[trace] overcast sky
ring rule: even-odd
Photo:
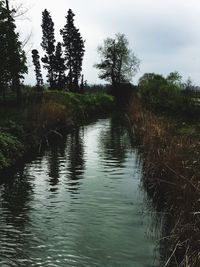
[[[166,75],[170,72],[176,70],[183,76],[184,81],[190,76],[196,85],[200,84],[200,0],[56,0],[11,0],[14,2],[20,2],[30,10],[26,15],[30,20],[21,20],[17,22],[21,35],[26,36],[30,31],[32,32],[31,43],[33,48],[37,49],[43,53],[40,46],[42,33],[41,28],[41,13],[45,8],[50,12],[55,25],[56,40],[61,41],[59,31],[64,25],[66,20],[65,17],[69,8],[71,8],[75,14],[75,24],[80,30],[81,34],[85,40],[85,46],[86,50],[84,58],[83,71],[85,78],[90,83],[97,83],[101,82],[98,78],[98,71],[92,66],[99,61],[97,50],[97,46],[101,44],[106,37],[114,37],[115,33],[124,33],[129,41],[130,47],[135,54],[141,61],[140,70],[133,80],[134,84],[145,72],[154,72]],[[26,79],[26,83],[35,84],[35,78],[32,66]],[[29,55],[29,64],[32,64],[30,59]]]

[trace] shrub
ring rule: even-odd
[[[44,103],[41,105],[38,113],[37,128],[41,133],[42,134],[46,134],[48,131],[53,130],[58,130],[66,127],[70,125],[71,123],[71,116],[70,109],[67,109],[67,107],[61,104],[51,101],[47,101],[49,102]]]
[[[14,164],[15,163],[17,158],[20,158],[23,154],[23,145],[17,139],[17,138],[8,133],[2,132],[0,134],[0,170],[2,170],[4,168]]]
[[[176,72],[171,72],[166,78],[161,75],[152,73],[147,73],[142,76],[139,81],[138,88],[139,88],[138,93],[142,102],[147,106],[154,110],[167,113],[175,113],[179,114],[192,115],[198,111],[194,104],[190,95],[186,95],[182,89],[181,76]]]

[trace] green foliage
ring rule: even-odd
[[[94,66],[100,70],[99,78],[107,81],[112,83],[113,85],[124,82],[130,82],[132,78],[137,71],[139,67],[139,61],[129,48],[128,45],[128,41],[124,34],[117,33],[114,38],[108,38],[104,40],[104,44],[97,49],[101,57],[101,62]]]
[[[53,101],[57,103],[61,104],[67,107],[72,112],[72,116],[77,119],[83,119],[89,115],[99,112],[105,112],[109,110],[113,107],[114,103],[114,98],[106,93],[105,92],[101,93],[100,92],[96,93],[91,93],[79,94],[70,92],[56,91],[46,91],[44,94],[44,102]]]
[[[68,71],[67,80],[67,84],[70,90],[73,91],[77,91],[78,87],[79,80],[81,76],[82,67],[82,63],[85,50],[84,47],[84,42],[79,31],[80,30],[76,28],[74,24],[74,16],[75,16],[71,9],[69,9],[66,17],[67,21],[63,29],[60,31],[63,38],[63,42],[64,50],[65,55],[66,67]]]
[[[42,23],[41,28],[42,26],[42,33],[43,33],[42,37],[42,41],[41,45],[45,52],[46,53],[42,59],[41,59],[44,64],[44,68],[46,68],[48,73],[47,76],[50,87],[51,88],[53,88],[54,84],[54,61],[55,43],[54,28],[54,24],[51,17],[50,13],[49,13],[46,8],[42,13]]]
[[[48,90],[42,92],[38,92],[33,88],[26,88],[27,93],[25,97],[26,105],[20,108],[18,107],[8,108],[8,113],[6,107],[0,110],[3,120],[2,118],[0,122],[1,127],[0,130],[0,171],[16,163],[16,161],[22,156],[24,151],[38,145],[48,138],[50,134],[56,134],[60,136],[59,132],[63,129],[69,127],[75,123],[81,123],[90,116],[108,111],[114,106],[114,98],[104,92],[102,93],[89,93],[81,94],[69,92]],[[2,115],[6,113],[6,117]]]
[[[21,140],[24,139],[24,135],[25,135],[23,127],[15,122],[11,120],[9,120],[5,125],[3,128],[3,131],[15,137],[16,137]]]
[[[167,83],[171,84],[176,85],[179,87],[181,87],[182,76],[176,71],[172,72],[166,77]]]
[[[171,72],[166,78],[161,75],[153,73],[147,73],[142,76],[139,81],[138,88],[139,86],[139,94],[143,102],[150,107],[157,110],[171,112],[181,111],[179,110],[185,111],[189,109],[191,103],[184,95],[182,90],[181,77],[178,72]]]
[[[19,40],[19,35],[16,31],[16,27],[14,17],[14,10],[10,11],[9,6],[8,0],[4,1],[1,0],[0,3],[0,63],[1,61],[0,68],[0,90],[5,94],[6,90],[10,87],[16,92],[18,101],[20,101],[20,97],[21,93],[20,88],[20,79],[23,78],[23,74],[27,72],[25,51],[24,53],[21,43]]]
[[[16,161],[16,159],[18,159],[22,156],[23,152],[23,146],[21,142],[17,140],[17,138],[8,133],[1,131],[0,134],[0,172],[2,169],[14,164]]]
[[[58,41],[56,48],[54,61],[55,77],[55,87],[58,89],[64,89],[65,87],[65,72],[66,68],[65,65],[65,61],[62,55],[63,54],[62,49],[61,43],[59,42]]]

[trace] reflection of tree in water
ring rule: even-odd
[[[51,186],[52,186],[51,191],[55,191],[57,190],[56,185],[58,184],[60,175],[60,158],[63,157],[64,159],[65,155],[65,151],[66,145],[65,138],[63,138],[63,139],[51,144],[49,154],[48,160],[49,168],[49,182]]]
[[[75,193],[78,189],[80,184],[80,179],[81,179],[85,169],[84,149],[83,136],[82,138],[83,132],[83,128],[77,128],[69,135],[68,142],[68,163],[69,161],[68,168],[69,173],[68,176],[69,180],[70,180],[68,184],[70,186],[69,190]]]
[[[111,118],[111,120],[110,127],[102,130],[100,137],[99,144],[100,142],[100,149],[102,153],[102,157],[106,160],[115,159],[117,164],[119,167],[125,162],[127,149],[130,145],[129,139],[126,126],[124,122],[123,124],[123,119],[116,115]]]
[[[28,175],[24,169],[21,169],[16,175],[16,177],[11,177],[8,181],[3,183],[0,187],[1,201],[1,208],[6,211],[6,217],[8,225],[9,223],[14,224],[16,228],[17,227],[21,228],[25,224],[26,224],[29,219],[28,213],[30,209],[30,202],[32,198],[32,185],[30,179]]]
[[[31,179],[23,168],[16,175],[15,177],[11,177],[0,185],[0,243],[4,244],[4,251],[1,251],[1,244],[0,247],[1,254],[0,259],[4,258],[4,252],[6,256],[5,260],[10,258],[13,262],[18,259],[22,258],[26,258],[25,253],[23,248],[28,245],[29,241],[27,236],[22,234],[26,232],[26,228],[30,222],[31,204],[33,192],[32,184]],[[10,250],[10,245],[16,246],[14,245],[18,244],[17,249]]]

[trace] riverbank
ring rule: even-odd
[[[51,137],[56,138],[60,138],[63,131],[66,131],[76,124],[80,124],[98,114],[108,113],[114,107],[114,98],[106,93],[89,93],[81,94],[58,91],[46,91],[42,93],[38,93],[31,91],[26,93],[23,100],[23,105],[20,107],[13,107],[13,105],[8,103],[1,107],[0,113],[1,117],[0,122],[0,172],[1,172],[14,165],[28,152],[35,149],[41,149],[41,147],[45,142],[47,145]]]
[[[164,116],[160,117],[151,111],[147,110],[137,97],[135,97],[129,109],[129,115],[132,134],[139,145],[139,149],[142,156],[143,183],[149,195],[153,200],[155,207],[158,212],[163,214],[163,235],[162,246],[164,239],[166,255],[163,261],[163,266],[180,266],[195,267],[200,265],[200,251],[199,247],[200,235],[200,201],[200,185],[199,181],[200,173],[200,147],[198,129],[199,125],[178,120]]]

